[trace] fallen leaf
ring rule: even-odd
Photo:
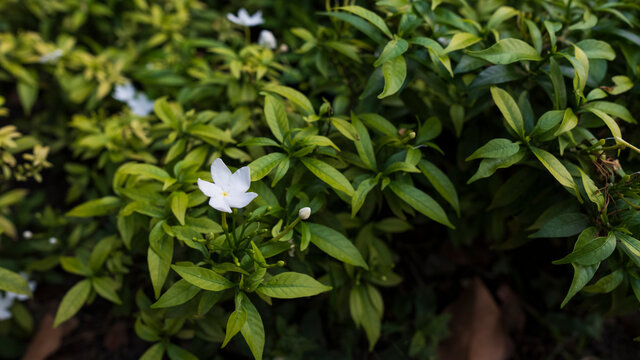
[[[72,319],[64,323],[57,328],[53,328],[54,316],[51,314],[46,314],[42,320],[35,335],[31,341],[22,359],[25,360],[44,360],[57,351],[61,346],[63,337],[74,329],[78,323],[77,319]]]
[[[444,311],[451,314],[450,327],[451,336],[438,347],[438,354],[442,360],[503,360],[508,358],[512,349],[512,345],[502,321],[502,312],[481,279],[476,278],[465,288],[456,301],[448,306]]]

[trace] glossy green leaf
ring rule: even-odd
[[[171,209],[176,218],[181,225],[185,225],[185,218],[186,212],[188,205],[189,199],[186,193],[179,191],[175,191],[171,200]]]
[[[368,270],[368,267],[362,256],[354,244],[341,233],[329,227],[323,225],[311,223],[306,223],[311,233],[311,242],[321,250],[333,257],[339,260],[352,265],[362,267]]]
[[[285,299],[312,296],[331,290],[331,287],[323,284],[308,275],[294,272],[283,272],[272,277],[263,283],[261,287],[258,288],[258,291],[267,296],[275,298],[287,298]]]
[[[374,63],[374,66],[377,67],[388,61],[401,55],[405,53],[409,46],[408,42],[401,38],[397,37],[387,43],[378,58]]]
[[[196,266],[188,266],[172,265],[171,268],[175,271],[185,280],[191,284],[205,290],[214,291],[220,291],[234,287],[236,285],[223,276],[211,270]]]
[[[520,145],[514,143],[508,139],[499,138],[491,140],[486,144],[479,148],[472,154],[464,160],[468,161],[480,158],[503,158],[511,156],[517,153],[520,149]]]
[[[572,263],[574,270],[574,274],[572,282],[569,290],[567,294],[561,304],[561,308],[565,308],[563,307],[592,279],[599,266],[599,264],[584,266]]]
[[[384,90],[377,96],[379,100],[392,95],[398,92],[404,83],[407,72],[406,63],[404,58],[402,55],[394,58],[386,62],[382,65],[382,72],[384,79]]]
[[[66,216],[79,217],[86,217],[103,216],[108,214],[116,210],[120,207],[121,203],[120,198],[112,196],[108,196],[98,199],[91,200],[84,203],[75,207],[65,214]]]
[[[396,181],[392,181],[389,185],[389,187],[393,192],[397,196],[419,212],[431,219],[453,229],[454,227],[449,220],[446,214],[440,205],[431,197],[422,191],[410,185]]]
[[[183,279],[181,279],[172,285],[158,300],[158,301],[151,305],[151,308],[163,308],[177,306],[185,303],[190,300],[198,294],[201,290],[200,288],[193,285]]]
[[[263,156],[255,160],[248,165],[250,169],[251,177],[251,181],[257,181],[263,178],[271,172],[286,156],[285,154],[275,152]]]
[[[61,301],[56,314],[53,326],[54,328],[74,316],[84,304],[89,296],[92,287],[90,279],[85,279],[75,284],[64,296]]]
[[[265,119],[272,133],[279,142],[282,142],[285,134],[289,131],[289,121],[285,110],[284,103],[279,99],[273,96],[267,94],[265,97],[264,107]]]
[[[360,6],[353,5],[351,6],[344,6],[337,9],[342,10],[349,12],[362,18],[366,20],[376,27],[386,35],[390,38],[392,38],[392,35],[384,20],[379,16],[375,13]]]
[[[504,90],[497,87],[491,87],[491,95],[496,105],[500,110],[504,118],[509,126],[520,138],[524,139],[525,132],[523,119],[519,108],[512,96]]]
[[[305,167],[321,180],[333,188],[343,192],[349,196],[353,196],[354,192],[353,187],[347,178],[340,172],[328,164],[320,160],[312,158],[300,158]]]
[[[447,46],[443,51],[443,55],[457,50],[464,49],[482,40],[481,38],[473,34],[465,32],[459,32],[454,35]]]
[[[263,352],[265,340],[265,336],[263,323],[259,313],[246,294],[242,293],[242,308],[247,315],[246,321],[242,327],[241,332],[253,355],[256,360],[261,360]]]
[[[535,48],[525,42],[524,41],[512,38],[500,40],[490,47],[484,50],[476,51],[467,51],[468,55],[488,61],[494,64],[508,64],[520,61],[538,61],[542,60]]]
[[[284,97],[290,101],[294,104],[306,115],[315,115],[315,111],[309,99],[303,94],[297,90],[289,87],[271,84],[269,84],[263,88],[263,90],[277,94]],[[278,122],[283,121],[281,118]],[[283,126],[283,123],[278,125]]]
[[[27,296],[32,297],[33,295],[29,287],[27,281],[23,277],[16,273],[7,269],[0,267],[0,290],[1,290],[18,294],[29,295]]]

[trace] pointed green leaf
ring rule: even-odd
[[[512,38],[508,38],[500,40],[489,48],[478,51],[467,51],[468,55],[488,61],[494,64],[509,64],[514,62],[527,60],[532,61],[539,61],[542,59],[535,48],[525,42],[524,41]]]
[[[346,263],[356,266],[360,266],[366,269],[369,269],[361,254],[352,242],[339,232],[326,226],[312,223],[307,223],[311,233],[311,242],[324,252],[333,257]]]
[[[486,144],[479,148],[472,154],[464,160],[468,161],[479,158],[503,158],[511,156],[517,153],[520,149],[520,145],[517,144],[508,139],[500,138],[490,140],[490,141]]]
[[[194,297],[200,292],[200,288],[193,285],[183,279],[181,279],[175,283],[159,298],[157,302],[151,305],[151,308],[163,308],[177,306],[186,303]]]
[[[352,6],[344,6],[337,9],[342,10],[349,12],[362,18],[366,20],[383,32],[386,35],[390,38],[392,38],[392,35],[384,20],[379,16],[375,13],[371,11],[359,6],[354,5]]]
[[[377,97],[380,99],[390,96],[398,92],[404,83],[407,72],[405,58],[401,55],[386,62],[382,65],[382,72],[384,79],[384,90]]]
[[[88,278],[77,283],[64,295],[58,308],[53,325],[54,328],[74,316],[86,302],[91,290],[91,282]]]
[[[312,158],[300,158],[305,167],[321,180],[333,188],[343,192],[349,196],[353,196],[354,192],[353,187],[347,178],[340,172],[328,164],[320,160]]]
[[[393,192],[397,196],[419,212],[431,219],[453,229],[455,228],[450,222],[445,212],[439,204],[430,196],[418,189],[410,185],[396,181],[392,181],[389,185],[389,187]]]
[[[310,276],[305,274],[293,272],[284,272],[274,276],[263,283],[261,287],[258,288],[258,291],[267,296],[275,298],[295,298],[312,296],[331,290],[331,287],[323,284],[319,282]]]
[[[234,287],[236,285],[223,276],[211,270],[196,266],[186,266],[172,265],[171,268],[179,274],[186,281],[202,289],[212,291],[220,291]]]
[[[522,139],[524,139],[525,132],[523,119],[519,107],[513,98],[506,91],[496,87],[491,87],[491,95],[496,105],[500,110],[504,118],[511,129]]]

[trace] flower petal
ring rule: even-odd
[[[219,186],[213,183],[199,179],[198,179],[197,183],[200,190],[207,196],[211,197],[216,196],[220,196],[223,191],[222,190]]]
[[[240,18],[239,18],[235,15],[231,13],[228,13],[227,15],[227,19],[231,22],[238,25],[242,25],[242,22]]]
[[[232,211],[229,205],[226,200],[228,199],[228,197],[220,196],[222,195],[212,196],[209,202],[209,205],[215,209],[224,212],[231,213]]]
[[[249,188],[251,183],[250,168],[246,166],[239,169],[234,173],[231,176],[228,192],[233,194],[246,192]]]
[[[220,187],[223,191],[227,191],[231,182],[232,178],[232,174],[228,167],[226,166],[221,158],[218,158],[212,163],[211,168],[211,172],[212,178],[214,183]]]
[[[229,195],[225,197],[226,202],[228,203],[230,207],[237,208],[243,208],[248,205],[251,201],[257,197],[257,194],[253,192],[246,193],[234,193]]]
[[[250,16],[248,12],[245,8],[241,8],[238,12],[238,16],[240,20],[244,26],[248,26],[248,22],[250,21]]]

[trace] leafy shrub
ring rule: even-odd
[[[548,254],[565,253],[555,264],[572,264],[574,275],[565,298],[552,300],[552,307],[564,306],[580,292],[612,294],[580,299],[587,303],[607,303],[611,315],[637,310],[640,298],[637,157],[637,81],[640,75],[640,38],[636,30],[639,6],[631,1],[385,1],[318,5],[313,2],[265,1],[249,3],[253,17],[237,11],[237,3],[221,7],[194,0],[79,2],[69,0],[0,1],[0,78],[11,125],[0,128],[1,186],[0,204],[1,290],[30,295],[26,281],[14,272],[24,270],[44,282],[61,283],[50,271],[58,266],[76,276],[57,308],[57,326],[100,297],[114,304],[113,310],[133,322],[137,336],[150,343],[143,359],[187,359],[214,354],[240,332],[248,347],[234,343],[232,353],[299,356],[328,346],[309,324],[338,330],[352,344],[361,328],[372,352],[383,335],[382,354],[432,358],[446,333],[447,315],[440,312],[433,289],[405,268],[421,266],[427,255],[414,253],[401,243],[411,238],[433,245],[447,240],[459,247],[488,244],[508,259],[510,249],[521,247],[540,253],[540,264],[551,260]],[[250,178],[255,200],[228,213],[212,207],[197,180],[211,181],[216,158]],[[30,333],[30,313],[11,308],[16,321],[0,323],[1,333],[23,338]],[[31,240],[18,240],[19,229],[36,232]],[[307,300],[273,300],[315,296]],[[563,239],[546,243],[539,238]],[[408,298],[394,298],[398,290]]]

